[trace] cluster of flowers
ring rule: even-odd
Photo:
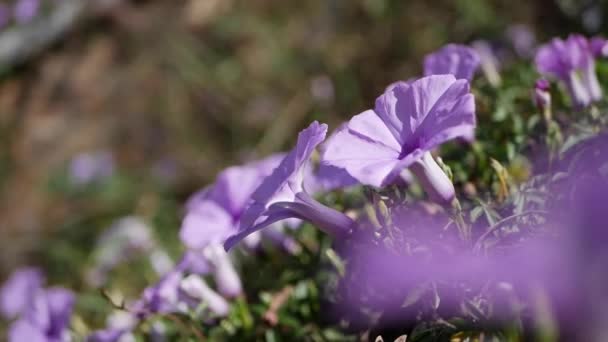
[[[154,314],[163,313],[200,311],[203,303],[203,320],[229,314],[229,300],[242,295],[243,287],[230,253],[241,241],[244,248],[255,250],[265,240],[292,254],[298,253],[301,247],[284,229],[297,229],[302,221],[307,221],[339,242],[350,239],[364,223],[355,215],[348,215],[317,201],[314,195],[359,184],[376,188],[406,185],[417,181],[432,201],[447,208],[458,207],[454,186],[439,158],[432,154],[441,145],[452,140],[473,141],[476,122],[474,95],[470,92],[470,83],[477,69],[485,63],[494,63],[481,48],[450,44],[424,58],[424,77],[391,83],[377,99],[373,108],[356,115],[340,127],[326,140],[328,126],[315,121],[299,133],[295,148],[287,153],[274,155],[262,160],[226,169],[218,175],[215,183],[197,193],[188,201],[179,237],[188,249],[175,265],[150,240],[145,229],[131,221],[118,225],[118,239],[106,238],[105,241],[122,240],[120,251],[112,250],[98,258],[101,265],[91,278],[96,287],[104,283],[105,275],[118,261],[112,257],[125,254],[122,250],[142,250],[153,255],[150,260],[161,276],[160,281],[144,290],[140,299],[127,306],[129,317],[89,336],[91,341],[115,341],[131,332],[139,322]],[[31,329],[49,336],[45,341],[65,333],[72,300],[66,291],[41,290],[38,273],[28,273],[25,277],[20,270],[5,286],[2,298],[8,317],[20,316],[11,329],[11,341],[25,340],[21,336]],[[595,72],[595,58],[607,55],[607,42],[600,38],[590,40],[574,34],[566,40],[556,39],[538,49],[535,61],[539,72],[559,79],[569,92],[574,106],[580,108],[600,99],[602,94]],[[535,102],[542,108],[550,107],[549,82],[541,79],[535,87]],[[27,308],[51,317],[44,322],[28,320]],[[204,276],[213,275],[216,291],[207,284]],[[471,239],[470,232],[459,235],[465,242]],[[436,272],[449,275],[449,268],[443,267]],[[35,303],[26,303],[25,298],[38,298]],[[474,264],[468,259],[457,265]],[[16,298],[21,298],[17,304],[10,302]],[[312,162],[317,152],[319,161]],[[87,175],[95,173],[85,168]]]

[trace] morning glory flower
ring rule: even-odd
[[[578,108],[582,108],[602,98],[602,90],[599,84],[595,70],[595,58],[589,42],[586,38],[580,35],[571,35],[565,40],[556,37],[549,43],[542,46],[538,51],[536,55],[535,62],[537,70],[542,74],[554,76],[564,83],[570,94],[574,106]]]
[[[31,299],[30,305],[19,319],[12,324],[9,330],[9,342],[32,341],[50,342],[65,341],[69,340],[69,333],[68,328],[75,298],[71,291],[61,288],[50,288],[48,289],[40,289]]]
[[[239,222],[251,196],[255,190],[261,183],[264,178],[271,174],[275,167],[279,164],[286,154],[278,153],[259,161],[240,166],[229,167],[219,174],[214,184],[198,192],[191,197],[186,204],[187,214],[183,221],[180,236],[185,245],[191,249],[202,249],[211,244],[222,244],[226,238],[238,231]],[[269,229],[254,235],[247,239],[247,246],[253,249],[257,248],[261,243],[262,237],[291,253],[300,249],[296,241],[284,233],[281,225],[277,224]],[[291,227],[295,227],[300,223],[295,220],[285,221]]]
[[[239,231],[226,240],[224,246],[227,250],[249,235],[276,222],[290,218],[299,218],[313,223],[320,229],[333,236],[342,236],[350,232],[353,222],[349,217],[314,200],[308,193],[304,187],[306,170],[310,157],[314,150],[325,138],[327,131],[327,125],[319,123],[315,121],[307,128],[300,132],[296,146],[281,162],[256,190],[251,197],[250,204],[243,214],[241,218]]]
[[[431,198],[439,202],[450,202],[454,197],[455,190],[450,180],[435,161],[430,153],[435,148],[449,140],[461,137],[472,140],[476,123],[474,97],[469,91],[468,81],[464,79],[457,80],[453,75],[435,75],[424,77],[411,83],[402,82],[387,91],[376,100],[375,109],[366,111],[353,117],[349,122],[346,130],[339,132],[333,142],[328,146],[322,162],[331,165],[345,169],[349,174],[363,184],[378,187],[383,187],[393,183],[405,168],[409,168],[419,180]]]
[[[241,282],[229,256],[222,246],[226,239],[237,232],[239,223],[251,195],[265,177],[269,175],[284,157],[284,154],[277,154],[263,160],[240,166],[235,166],[228,168],[219,174],[214,184],[194,195],[187,203],[187,213],[183,221],[180,233],[181,240],[190,249],[193,254],[199,253],[212,271],[218,286],[219,292],[228,297],[235,297],[241,294],[242,290]],[[261,237],[265,238],[291,253],[299,251],[299,244],[290,237],[283,233],[282,227],[275,225],[255,240],[251,241],[254,248],[260,243]]]
[[[471,81],[480,63],[480,58],[475,50],[467,46],[455,44],[448,44],[439,50],[426,56],[424,60],[424,76],[448,74],[454,75],[458,79],[464,79]]]

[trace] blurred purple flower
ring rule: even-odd
[[[608,42],[605,38],[598,36],[591,38],[589,42],[591,51],[595,58],[604,58],[608,57]]]
[[[110,152],[100,151],[102,152],[92,152],[80,154],[71,160],[69,167],[69,174],[73,182],[80,185],[87,184],[92,182],[110,177],[114,171],[114,160]]]
[[[44,279],[42,272],[39,269],[31,267],[26,267],[15,271],[3,286],[0,292],[0,309],[3,316],[8,319],[14,318],[20,315],[26,310],[35,294],[43,287]]]
[[[129,216],[118,220],[109,228],[101,234],[94,250],[94,266],[88,270],[86,278],[88,283],[96,287],[101,286],[106,282],[107,274],[119,264],[135,257],[141,254],[148,255],[153,266],[159,274],[164,274],[168,269],[166,261],[162,260],[167,258],[166,253],[158,248],[150,228],[141,218],[134,216]]]
[[[0,3],[0,29],[2,29],[6,27],[9,23],[11,17],[11,13],[9,8],[6,4],[2,3],[1,5]]]
[[[554,76],[564,83],[570,94],[574,106],[578,108],[582,108],[602,98],[602,90],[598,81],[595,69],[595,58],[589,42],[586,38],[580,35],[572,34],[565,41],[559,38],[555,38],[549,43],[542,46],[538,51],[535,58],[536,69],[542,74]]]
[[[393,182],[405,168],[409,168],[417,176],[431,198],[440,202],[450,202],[454,196],[454,187],[449,179],[431,156],[430,151],[448,140],[460,137],[472,139],[475,127],[475,105],[473,96],[469,91],[469,82],[463,79],[457,80],[451,75],[436,75],[422,78],[410,84],[401,83],[388,90],[376,100],[375,109],[366,111],[352,118],[348,124],[348,129],[338,132],[333,143],[327,147],[322,163],[344,168],[348,173],[360,182],[367,185],[382,187]]]
[[[311,197],[304,188],[306,170],[310,157],[314,150],[325,138],[327,131],[327,125],[314,121],[310,126],[299,133],[298,140],[295,148],[282,160],[280,165],[265,179],[252,195],[250,204],[241,217],[239,232],[231,236],[224,245],[227,250],[249,235],[276,222],[290,218],[297,218],[309,221],[314,224],[320,229],[333,236],[340,236],[349,233],[353,221],[345,215],[318,202]]]
[[[251,195],[265,177],[269,175],[284,157],[284,154],[276,154],[263,160],[242,166],[236,166],[228,168],[219,174],[215,183],[211,186],[195,194],[188,202],[186,206],[188,211],[182,223],[180,237],[183,242],[191,251],[191,257],[196,254],[200,255],[199,262],[205,262],[205,267],[213,272],[220,293],[228,297],[237,297],[242,291],[241,282],[228,254],[221,246],[227,238],[237,232],[239,223]],[[289,252],[297,252],[299,245],[292,238],[284,234],[279,226],[269,227],[268,232],[264,232],[264,237],[268,237],[270,241],[285,249]],[[259,243],[258,239],[252,247],[256,248]]]
[[[458,79],[465,79],[471,81],[480,63],[480,58],[475,50],[467,46],[455,44],[448,44],[439,50],[426,56],[424,60],[424,76],[450,74],[455,76]]]
[[[502,81],[499,71],[499,62],[493,49],[489,42],[482,40],[477,40],[472,43],[472,46],[479,56],[481,68],[486,78],[490,84],[494,87],[499,87]]]
[[[532,57],[535,51],[536,45],[536,37],[534,33],[528,25],[520,24],[516,24],[509,27],[506,32],[506,35],[511,44],[518,55],[523,58],[528,58]]]
[[[226,238],[238,231],[239,222],[250,198],[254,191],[261,183],[264,178],[271,174],[275,167],[279,164],[286,154],[278,153],[259,161],[240,166],[230,167],[220,173],[213,185],[202,190],[193,195],[186,204],[187,214],[183,221],[180,236],[184,244],[191,249],[201,249],[211,244],[222,244]],[[287,245],[292,245],[296,242],[288,236],[283,234],[279,226],[275,225],[272,240],[275,240],[280,235]],[[256,248],[259,244],[260,239],[250,247]]]
[[[29,22],[38,14],[40,5],[40,0],[18,0],[15,5],[14,10],[14,16],[17,23],[21,24],[25,24]]]
[[[186,312],[197,308],[201,304],[205,304],[213,314],[220,316],[227,316],[229,309],[229,305],[224,298],[207,286],[203,279],[195,273],[185,277],[183,270],[178,267],[168,273],[159,280],[156,284],[145,289],[140,299],[131,307],[131,311],[135,313],[138,317],[143,318],[150,314],[157,313],[163,313]]]
[[[75,299],[73,293],[63,288],[51,288],[45,290],[41,289],[35,293],[31,299],[32,301],[23,314],[17,321],[12,324],[9,330],[9,342],[31,341],[52,342],[70,340],[68,328]]]

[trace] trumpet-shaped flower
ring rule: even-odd
[[[183,242],[190,250],[191,255],[199,255],[199,261],[204,262],[213,273],[220,293],[228,297],[238,296],[242,291],[241,282],[227,252],[221,246],[227,238],[237,232],[239,223],[250,197],[265,177],[271,173],[284,157],[284,154],[277,154],[263,160],[242,166],[236,166],[228,168],[219,174],[215,183],[211,186],[194,195],[187,203],[187,214],[183,221],[180,236]],[[276,226],[271,228],[265,235],[269,240],[290,252],[295,252],[300,248],[296,241],[282,232],[281,227]],[[260,244],[258,239],[254,244]]]
[[[329,208],[314,200],[304,188],[306,171],[310,157],[315,148],[324,140],[327,132],[327,125],[313,122],[309,127],[300,132],[296,146],[281,162],[279,166],[267,177],[251,196],[250,204],[243,214],[241,218],[239,231],[226,240],[224,246],[227,250],[246,237],[276,222],[291,218],[297,218],[309,221],[322,230],[334,236],[340,236],[350,231],[353,221],[345,215],[333,209]]]
[[[574,106],[580,108],[588,106],[589,104],[602,98],[602,90],[599,84],[595,70],[595,57],[591,45],[587,39],[580,35],[571,35],[565,40],[556,37],[549,43],[542,46],[538,51],[535,58],[536,69],[542,74],[554,76],[563,82],[570,94]]]
[[[434,199],[441,202],[450,202],[454,196],[454,188],[450,180],[430,155],[430,151],[448,140],[460,137],[472,139],[476,123],[474,98],[470,92],[468,82],[463,79],[458,80],[452,75],[436,75],[422,78],[411,83],[402,82],[389,89],[376,100],[375,109],[366,111],[353,117],[349,122],[346,130],[340,131],[325,152],[323,163],[342,168],[361,183],[377,187],[382,187],[392,183],[405,168],[409,168],[421,182],[428,194]]]
[[[480,58],[475,50],[467,46],[455,44],[448,44],[437,51],[426,56],[424,60],[424,76],[448,74],[454,75],[458,79],[466,79],[471,81],[480,63]]]

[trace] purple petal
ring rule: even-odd
[[[233,298],[239,296],[242,292],[242,286],[241,281],[227,252],[219,244],[210,245],[205,251],[205,254],[212,264],[214,269],[213,275],[219,291],[223,295],[229,298]]]
[[[236,229],[232,216],[216,203],[211,201],[207,201],[197,206],[197,210],[188,212],[182,223],[180,234],[180,239],[188,248],[197,249],[203,248],[211,243],[215,242],[222,243],[225,238],[234,233]]]
[[[554,38],[551,42],[540,47],[536,55],[535,60],[536,68],[540,73],[552,75],[565,81],[569,76],[571,72],[584,67],[593,61],[593,55],[587,41],[583,36],[577,35],[570,35],[566,41],[559,38]]]
[[[476,51],[464,45],[450,44],[433,53],[426,56],[424,62],[424,76],[449,74],[453,75],[458,79],[464,79],[471,81],[475,72],[479,65],[480,59]]]
[[[410,169],[414,174],[431,199],[437,203],[448,204],[455,198],[455,191],[454,186],[451,181],[435,161],[429,152],[426,152],[423,157],[411,165]]]
[[[591,39],[589,43],[591,51],[595,58],[608,57],[608,42],[605,38],[597,36]]]
[[[2,313],[7,319],[14,318],[19,315],[22,314],[31,301],[32,298],[37,291],[41,289],[44,281],[44,278],[41,271],[36,268],[23,268],[14,272],[1,289],[0,294],[0,308]]]
[[[106,329],[104,330],[100,330],[96,331],[87,337],[86,342],[117,342],[126,334],[130,332],[126,329]]]
[[[63,336],[69,325],[75,299],[74,294],[69,290],[61,288],[51,288],[45,291],[48,304],[50,317],[51,317],[51,328],[48,333],[51,336],[59,337]]]
[[[9,330],[8,335],[8,342],[21,342],[25,341],[30,342],[49,342],[43,331],[39,329],[26,320],[20,319],[12,324]]]
[[[191,298],[205,303],[211,311],[220,316],[228,316],[230,309],[230,305],[226,300],[214,291],[198,276],[194,275],[189,275],[180,282],[180,290],[186,295]]]
[[[342,237],[349,234],[354,224],[354,221],[342,213],[321,204],[313,199],[306,192],[298,192],[294,201],[284,202],[276,202],[271,205],[256,222],[256,224],[243,229],[237,234],[226,240],[224,247],[227,251],[246,236],[271,225],[279,221],[289,218],[298,218],[310,222],[329,235],[336,237]]]
[[[237,166],[228,168],[219,174],[210,194],[210,198],[218,203],[234,216],[239,216],[244,209],[252,194],[260,184],[264,177],[268,176],[279,164],[284,157],[284,154],[277,154],[258,162],[245,165],[246,166]]]
[[[475,110],[475,104],[473,95],[469,93],[469,86],[467,80],[459,80],[454,82],[443,92],[441,96],[426,115],[416,134],[421,138],[419,144],[422,149],[430,150],[445,142],[459,137],[466,138],[471,138],[474,134],[474,130],[476,125]],[[425,89],[431,91],[436,90],[432,86]]]

